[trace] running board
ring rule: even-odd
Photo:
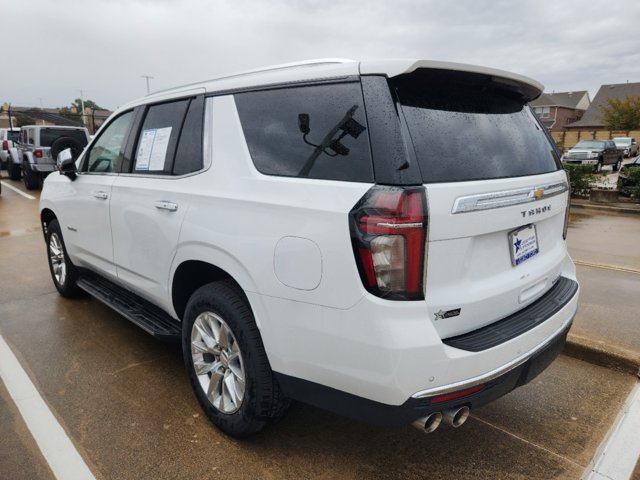
[[[149,302],[110,281],[96,275],[82,275],[77,282],[78,287],[85,291],[117,312],[148,333],[161,340],[179,342],[181,337],[181,324],[161,309]]]

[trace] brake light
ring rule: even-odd
[[[2,143],[2,148],[4,151],[8,151],[9,147],[8,145],[8,141],[6,140],[5,139]]]
[[[355,257],[364,286],[367,290],[375,295],[393,300],[424,299],[423,285],[425,244],[427,229],[426,200],[424,187],[405,187],[373,186],[350,212],[350,227]]]
[[[34,156],[37,158],[42,158],[43,156],[43,152],[41,151],[43,150],[37,149],[35,150],[34,151]]]

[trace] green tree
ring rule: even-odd
[[[608,98],[606,103],[600,107],[604,124],[608,130],[618,130],[627,131],[636,129],[640,127],[640,96],[627,96],[624,100]]]
[[[103,108],[97,105],[94,101],[87,99],[88,100],[84,100],[84,106],[85,108],[89,108],[92,110],[102,110]],[[75,107],[78,112],[82,112],[82,101],[80,98],[76,98],[71,105],[71,107]]]

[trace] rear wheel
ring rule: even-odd
[[[46,243],[47,241],[47,254],[50,271],[54,285],[61,295],[68,298],[73,298],[78,296],[82,293],[81,289],[77,286],[77,282],[79,274],[76,268],[71,262],[67,254],[58,220],[52,220],[47,226]]]
[[[21,169],[20,165],[17,165],[11,161],[8,161],[7,165],[7,169],[9,177],[12,180],[20,180],[21,176]]]
[[[183,323],[183,356],[190,380],[200,404],[211,421],[220,429],[231,436],[242,437],[258,432],[270,422],[283,414],[288,404],[282,395],[269,364],[260,335],[250,308],[243,294],[230,281],[218,281],[203,286],[194,293],[188,303]]]
[[[32,190],[37,189],[40,185],[40,175],[33,171],[29,168],[29,164],[25,162],[23,165],[23,169],[22,176],[24,184],[27,190]]]

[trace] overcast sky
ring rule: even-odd
[[[83,88],[85,98],[111,109],[147,93],[144,75],[151,75],[151,91],[212,78],[228,73],[299,60],[332,57],[360,59],[405,57],[463,62],[510,70],[542,81],[547,91],[588,90],[592,99],[601,84],[640,82],[640,0],[527,0],[427,0],[365,1],[267,0],[263,1],[229,0],[0,0],[1,34],[5,48],[0,56],[0,101],[19,106],[68,106]]]

